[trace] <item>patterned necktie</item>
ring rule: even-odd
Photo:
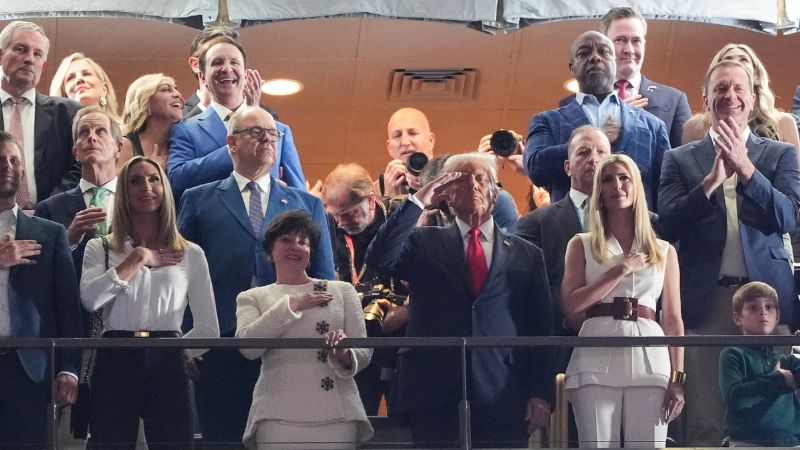
[[[581,224],[582,232],[586,232],[589,230],[590,208],[590,201],[591,197],[587,197],[582,203],[580,208],[581,216]]]
[[[627,90],[630,84],[627,80],[622,79],[615,82],[614,86],[617,90],[619,98],[623,100],[627,99],[629,95]]]
[[[248,214],[252,229],[256,236],[260,236],[261,231],[264,219],[264,212],[262,208],[261,195],[262,190],[256,182],[250,181],[247,185],[250,190],[249,212]]]
[[[24,135],[21,113],[22,105],[26,100],[24,97],[13,97],[9,100],[13,104],[9,131],[19,145],[21,157],[21,166],[25,168]],[[27,171],[20,181],[20,185],[17,193],[16,200],[22,209],[33,209],[27,178]]]
[[[480,243],[479,238],[481,231],[477,228],[470,229],[470,239],[467,250],[467,264],[469,268],[472,285],[472,294],[477,297],[481,291],[488,275],[488,269],[485,254],[483,248]]]
[[[100,208],[105,211],[103,200],[110,191],[108,189],[101,187],[92,188],[93,194],[89,206],[95,208]],[[97,229],[94,233],[94,237],[100,237],[108,235],[108,224],[107,219],[95,225]]]

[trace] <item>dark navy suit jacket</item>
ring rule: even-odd
[[[87,208],[83,194],[78,186],[65,192],[56,195],[38,203],[35,208],[35,215],[58,223],[68,228],[77,213]],[[91,233],[87,233],[78,245],[72,252],[72,257],[77,275],[79,280],[82,270],[83,256],[86,244],[93,237]]]
[[[658,210],[663,234],[666,239],[680,243],[677,247],[680,265],[682,312],[687,329],[701,325],[708,313],[710,294],[717,282],[726,236],[726,209],[721,186],[707,199],[700,184],[713,166],[716,151],[708,134],[704,140],[692,142],[667,153],[663,165]],[[747,141],[748,155],[757,170],[747,185],[738,184],[736,188],[740,235],[748,274],[751,280],[767,282],[778,291],[782,322],[791,324],[793,330],[800,326],[798,303],[789,256],[783,245],[782,235],[797,228],[800,199],[800,179],[796,151],[793,145],[758,137],[751,133]]]
[[[547,187],[554,202],[567,196],[570,186],[570,180],[564,170],[564,162],[567,158],[567,146],[570,135],[576,127],[591,124],[579,104],[575,100],[560,108],[546,111],[533,116],[529,126],[527,142],[524,154],[524,161],[526,173],[534,184]],[[654,211],[656,205],[661,165],[664,153],[671,148],[664,123],[656,117],[640,108],[630,106],[621,102],[621,132],[616,144],[612,144],[613,152],[623,152],[634,160],[641,171],[649,208]]]
[[[232,173],[233,167],[226,143],[227,129],[217,113],[210,106],[202,113],[173,125],[170,135],[170,146],[168,166],[168,174],[177,203],[185,190],[202,184],[227,178]],[[276,121],[276,128],[284,134],[276,146],[276,161],[271,170],[271,176],[275,179],[281,179],[288,185],[302,190],[306,189],[305,180],[290,128],[284,124]]]
[[[80,309],[80,294],[64,226],[36,217],[30,217],[19,210],[15,240],[35,240],[42,246],[40,254],[34,257],[36,264],[13,266],[9,272],[8,298],[10,310],[12,335],[14,339],[25,338],[82,337]],[[38,383],[45,379],[49,365],[48,351],[44,349],[19,349],[18,355],[23,367],[31,380]],[[80,364],[80,351],[60,351],[56,353],[55,372],[67,371],[77,375]]]
[[[665,124],[670,143],[673,148],[680,146],[685,122],[692,116],[691,110],[685,93],[672,87],[651,80],[642,75],[639,93],[648,100],[647,106],[643,109],[661,119]],[[575,95],[573,94],[559,101],[559,107],[565,106],[570,101],[574,101]]]
[[[275,282],[274,266],[267,261],[267,256],[263,247],[264,233],[258,236],[254,234],[237,184],[232,174],[226,179],[198,186],[185,192],[181,204],[178,217],[178,227],[184,237],[200,246],[205,253],[213,286],[221,334],[232,332],[236,327],[236,298],[239,293],[249,289],[254,275],[259,286]],[[293,209],[301,209],[308,212],[321,229],[320,244],[311,256],[309,276],[326,279],[335,279],[331,242],[324,209],[320,199],[306,192],[284,186],[272,179],[264,223],[264,231],[272,219],[281,212]]]
[[[551,334],[550,296],[542,251],[519,238],[505,233],[495,225],[495,239],[492,262],[486,283],[477,298],[473,297],[463,244],[457,226],[413,228],[422,210],[410,201],[405,201],[401,208],[389,217],[370,246],[367,256],[367,265],[409,282],[411,315],[407,326],[407,336],[530,336]],[[552,397],[552,353],[545,349],[535,350],[520,348],[481,348],[470,351],[469,396],[473,408],[480,408],[482,414],[494,414],[509,423],[522,424],[527,400],[533,396],[548,400]],[[390,414],[401,419],[415,411],[457,404],[461,397],[461,361],[459,352],[450,350],[400,349],[390,405]]]

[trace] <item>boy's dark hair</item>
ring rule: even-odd
[[[766,283],[755,281],[741,286],[734,294],[732,300],[733,311],[737,313],[741,314],[744,304],[756,298],[762,297],[767,299],[779,310],[779,305],[778,296],[776,290]]]
[[[275,216],[270,223],[265,235],[263,246],[269,258],[275,242],[280,236],[297,233],[307,237],[310,243],[311,257],[316,251],[319,244],[321,233],[319,226],[314,222],[306,211],[296,209],[283,212]]]

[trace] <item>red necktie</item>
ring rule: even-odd
[[[485,254],[479,240],[480,231],[477,227],[470,230],[470,239],[467,250],[467,264],[469,268],[472,284],[472,293],[476,296],[480,293],[488,275],[488,269]]]
[[[627,80],[622,79],[615,82],[614,85],[617,90],[618,95],[620,99],[625,100],[628,96],[628,92],[627,90],[630,84]]]

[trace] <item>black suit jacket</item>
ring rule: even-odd
[[[16,240],[35,240],[42,246],[41,253],[33,257],[37,264],[13,266],[9,272],[8,297],[13,338],[32,338],[81,337],[80,296],[64,227],[53,222],[36,217],[30,217],[20,210],[17,217]],[[18,349],[17,352],[22,365],[31,380],[38,383],[45,380],[49,361],[46,349]],[[67,371],[77,375],[80,362],[80,350],[63,350],[56,353],[55,372]]]
[[[67,229],[77,213],[86,208],[85,200],[78,186],[65,192],[53,196],[37,204],[35,208],[35,216],[44,218],[61,224]],[[82,272],[82,266],[83,256],[86,244],[93,236],[87,233],[79,244],[72,252],[72,256],[78,278],[79,280]]]
[[[37,200],[40,201],[76,186],[80,178],[80,167],[72,155],[73,143],[71,126],[75,113],[82,107],[79,103],[65,98],[45,96],[37,92],[36,97],[34,127],[34,173],[36,181]],[[0,108],[0,127],[4,123],[2,108]]]
[[[643,109],[664,121],[668,134],[671,147],[675,148],[681,145],[684,124],[692,115],[685,93],[677,89],[648,79],[642,74],[641,84],[638,92],[648,100],[648,105]],[[560,108],[575,99],[574,93],[558,102]]]
[[[407,326],[407,336],[520,336],[551,335],[552,322],[548,284],[541,250],[516,236],[506,234],[496,226],[492,262],[485,285],[477,297],[473,295],[461,236],[455,223],[448,227],[414,227],[422,209],[406,200],[401,207],[387,219],[370,246],[366,264],[409,282],[411,315]],[[525,404],[530,397],[552,398],[552,353],[547,349],[513,348],[480,348],[471,350],[468,372],[469,397],[473,408],[480,408],[481,414],[491,414],[516,429],[515,424],[521,424],[525,415]],[[461,397],[461,365],[459,352],[448,349],[400,349],[389,414],[401,419],[417,411],[457,404]]]

